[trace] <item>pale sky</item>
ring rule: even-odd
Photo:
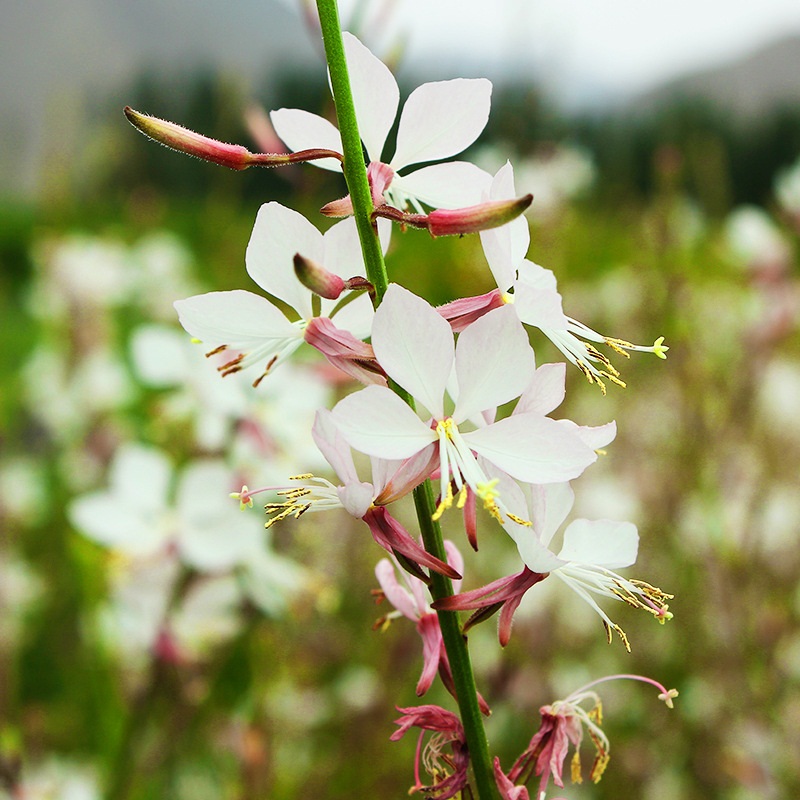
[[[431,57],[444,57],[449,64],[471,58],[483,63],[494,63],[512,56],[520,68],[543,77],[563,93],[568,104],[595,89],[615,95],[629,95],[675,75],[701,67],[713,65],[755,49],[779,36],[800,33],[800,0],[608,0],[441,0],[371,0],[372,6],[394,5],[392,29],[407,29],[409,38],[408,63],[418,64]],[[356,0],[342,0],[343,11]]]

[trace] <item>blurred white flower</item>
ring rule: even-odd
[[[93,770],[89,767],[56,759],[50,759],[25,771],[20,785],[14,789],[13,800],[100,800],[101,794],[97,778]]]
[[[73,525],[94,541],[133,557],[150,557],[174,549],[183,563],[202,571],[221,571],[245,562],[260,545],[263,537],[262,526],[254,515],[240,514],[228,495],[235,486],[227,469],[221,462],[207,460],[190,463],[181,471],[173,501],[171,489],[173,470],[168,458],[158,450],[134,444],[120,446],[111,466],[109,488],[78,497],[69,506],[69,516]]]
[[[790,250],[785,238],[771,217],[761,208],[750,205],[738,206],[728,217],[725,226],[725,232],[728,246],[733,256],[747,268],[754,269],[786,264],[791,258]]]
[[[221,381],[216,373],[208,368],[202,349],[193,343],[180,331],[165,325],[147,324],[135,329],[131,339],[131,354],[135,373],[148,386],[158,389],[175,389],[159,406],[159,415],[169,419],[192,420],[197,441],[203,449],[216,450],[230,441],[236,421],[246,417],[253,402],[248,395],[247,387],[236,381]]]
[[[38,598],[42,588],[42,583],[25,562],[4,551],[0,551],[0,645],[15,641],[19,632],[25,613]]]
[[[800,220],[800,157],[791,166],[779,172],[775,180],[774,188],[776,197],[781,207],[790,214]]]

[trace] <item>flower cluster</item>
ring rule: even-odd
[[[399,89],[388,68],[351,34],[343,35],[372,206],[366,210],[381,254],[388,250],[390,223],[425,228],[433,235],[480,232],[484,254],[497,288],[481,296],[459,298],[437,308],[398,283],[388,283],[362,251],[355,193],[324,205],[323,215],[344,218],[322,233],[300,213],[270,201],[259,210],[246,255],[247,273],[269,297],[242,290],[201,294],[175,303],[182,326],[205,349],[223,378],[248,372],[253,386],[269,393],[276,368],[307,344],[321,353],[342,379],[359,381],[362,387],[316,413],[312,438],[335,474],[334,480],[308,472],[231,494],[245,510],[259,493],[268,494],[266,526],[314,512],[341,509],[367,524],[373,539],[389,554],[375,569],[382,593],[397,609],[380,620],[379,628],[400,615],[414,622],[423,644],[423,667],[416,694],[425,694],[437,675],[460,705],[466,700],[455,679],[439,616],[462,610],[474,611],[466,628],[500,611],[500,642],[508,643],[513,614],[527,591],[553,574],[599,614],[610,641],[615,631],[629,650],[628,638],[597,600],[618,600],[652,614],[660,623],[670,618],[667,594],[643,581],[623,577],[614,571],[634,565],[639,535],[632,522],[574,519],[566,526],[560,551],[550,549],[555,535],[572,510],[571,486],[616,437],[615,422],[593,427],[551,416],[565,396],[565,364],[537,364],[527,328],[538,328],[591,383],[625,385],[608,357],[594,346],[603,343],[620,355],[640,350],[666,357],[662,338],[649,348],[602,335],[564,313],[554,273],[527,259],[531,236],[522,213],[531,196],[517,196],[510,162],[492,176],[467,161],[439,163],[462,152],[476,140],[487,122],[492,87],[488,81],[459,79],[422,85],[410,95],[399,118],[394,155],[383,154],[399,105]],[[348,172],[347,146],[335,125],[320,117],[294,108],[272,111],[272,125],[291,153],[254,155],[129,110],[128,116],[144,133],[175,148],[236,169],[309,161],[324,169]],[[533,771],[542,776],[542,793],[550,776],[561,786],[560,762],[570,741],[577,747],[585,725],[599,753],[591,776],[600,778],[609,749],[596,712],[582,710],[586,692],[542,710],[543,727],[508,776],[495,764],[495,779],[505,798],[528,796],[516,782]],[[413,725],[437,734],[424,759],[434,783],[424,787],[418,774],[415,788],[439,798],[455,797],[467,787],[471,733],[457,716],[432,705],[403,711],[397,739]],[[465,566],[454,545],[436,546],[437,523],[461,510],[469,543],[476,549],[479,505],[498,535],[508,535],[519,554],[521,570],[479,589],[459,592]],[[414,491],[422,529],[434,532],[420,541],[397,519],[391,505]],[[137,521],[137,513],[158,514],[158,501],[126,515],[127,527],[141,525],[136,547],[152,547],[164,537],[159,526]],[[173,546],[195,561],[204,557],[199,530],[189,525],[172,535]],[[247,549],[247,535],[231,534],[226,539],[231,548]],[[353,450],[369,458],[369,476],[354,461]],[[472,699],[488,714],[488,704],[472,689]],[[107,502],[94,497],[74,511],[84,517],[85,505]],[[123,536],[109,527],[104,536]]]

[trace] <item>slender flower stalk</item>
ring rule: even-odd
[[[388,279],[377,231],[371,218],[374,209],[350,85],[336,0],[316,0],[344,154],[343,170],[363,251],[367,278],[374,287],[374,305],[379,305],[388,286]],[[461,631],[458,615],[452,612],[438,611],[442,635],[452,670],[462,724],[464,728],[475,780],[477,800],[493,800],[497,795],[494,773],[477,698],[477,692],[466,642]],[[415,505],[425,548],[435,557],[446,562],[446,554],[440,527],[433,519],[435,505],[431,481],[425,481],[414,493]],[[451,579],[433,572],[431,590],[433,600],[453,594]],[[393,387],[399,396],[409,404],[413,403],[410,396],[398,387]]]

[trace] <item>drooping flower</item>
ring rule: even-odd
[[[574,478],[596,459],[595,451],[566,426],[531,410],[471,430],[471,420],[481,417],[481,413],[519,397],[532,379],[536,363],[526,335],[512,309],[498,309],[482,317],[461,334],[455,346],[450,326],[431,306],[402,287],[391,284],[374,318],[372,340],[376,358],[387,373],[419,403],[418,414],[387,387],[370,386],[341,400],[333,410],[333,416],[345,439],[357,450],[378,458],[403,459],[431,450],[438,454],[441,493],[437,516],[454,503],[453,483],[461,506],[466,500],[468,488],[482,499],[486,508],[502,519],[492,477],[488,475],[475,456],[483,456],[484,462],[523,481],[538,483],[558,482]],[[447,395],[454,401],[453,412],[445,410]]]
[[[382,161],[384,146],[395,119],[399,103],[399,88],[389,69],[352,34],[344,33],[344,43],[359,129],[369,160],[368,173],[375,207],[386,203],[402,210],[408,206],[422,213],[422,204],[437,208],[459,208],[480,203],[490,180],[489,175],[469,162],[458,161],[427,166],[404,175],[399,174],[404,168],[419,164],[440,161],[458,154],[474,142],[488,121],[492,85],[487,79],[458,79],[423,84],[410,95],[400,116],[395,153],[387,163]],[[282,108],[271,112],[270,116],[277,134],[294,152],[319,147],[343,153],[339,131],[324,118],[302,110]],[[341,171],[341,163],[335,159],[324,159],[313,163],[322,168]],[[338,201],[336,215],[350,213],[349,201]]]
[[[598,684],[618,679],[633,680],[650,684],[660,690],[658,697],[671,709],[673,705],[671,700],[679,694],[675,689],[668,690],[656,680],[641,675],[619,674],[595,680],[572,693],[566,698],[540,708],[541,727],[512,767],[505,779],[509,787],[526,783],[533,774],[541,777],[536,797],[543,799],[551,778],[557,786],[563,788],[563,768],[570,744],[575,748],[571,764],[571,778],[573,783],[582,783],[581,763],[579,750],[585,728],[595,748],[596,754],[589,775],[594,784],[599,782],[610,760],[608,739],[602,728],[602,703],[600,697],[591,689]],[[495,773],[499,772],[499,764],[495,762]],[[592,704],[588,709],[583,706],[587,701]]]
[[[448,800],[458,795],[468,785],[468,771],[470,759],[465,733],[459,717],[453,713],[433,704],[424,706],[397,709],[403,715],[394,722],[400,727],[389,739],[396,742],[412,727],[419,727],[421,731],[415,764],[415,784],[409,792],[421,791],[438,800]],[[422,765],[434,781],[428,786],[422,784],[420,770]],[[434,733],[423,750],[422,743],[425,730]],[[444,747],[450,745],[450,753],[446,753]]]
[[[385,615],[375,625],[384,630],[394,618],[401,615],[414,622],[423,644],[423,668],[416,689],[417,696],[423,696],[431,686],[437,673],[452,696],[457,699],[456,689],[437,614],[428,603],[427,587],[422,581],[405,571],[400,571],[404,585],[397,578],[396,565],[388,559],[382,559],[376,566],[375,571],[383,596],[395,607],[396,611]],[[446,540],[444,544],[447,552],[447,561],[459,575],[463,572],[463,558],[453,543]],[[478,700],[482,712],[488,716],[490,709],[479,693]],[[461,579],[454,579],[453,584],[456,591],[460,588]]]
[[[213,347],[210,353],[231,352],[233,357],[217,368],[224,377],[258,364],[263,368],[254,385],[303,345],[305,328],[313,318],[336,316],[337,323],[356,337],[368,335],[373,309],[367,296],[361,296],[337,309],[337,301],[319,298],[303,286],[295,275],[294,258],[297,253],[320,264],[328,271],[346,279],[356,275],[364,277],[363,259],[354,220],[342,220],[323,234],[300,214],[272,201],[260,208],[246,253],[246,267],[249,275],[261,288],[290,307],[298,318],[291,320],[266,298],[244,290],[213,292],[175,302],[182,326],[195,338]]]
[[[629,358],[629,351],[651,352],[664,359],[667,349],[660,337],[652,346],[636,345],[621,339],[604,336],[575,319],[564,314],[555,276],[553,272],[525,258],[530,242],[530,235],[527,221],[520,217],[506,225],[480,232],[481,240],[487,261],[498,287],[498,291],[474,298],[464,298],[439,308],[439,313],[451,322],[454,330],[460,330],[477,316],[502,304],[511,304],[522,322],[538,328],[552,341],[571,363],[578,367],[591,383],[596,383],[605,393],[605,381],[611,381],[624,387],[618,372],[607,357],[590,343],[604,344],[619,354]],[[491,201],[508,200],[515,196],[512,164],[507,162],[494,177],[486,198]]]

